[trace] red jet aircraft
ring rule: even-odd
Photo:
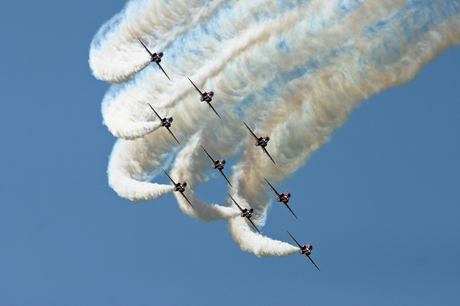
[[[161,66],[160,63],[163,56],[163,52],[155,53],[152,54],[150,51],[142,41],[142,40],[138,38],[139,41],[143,46],[150,56],[150,62],[155,62],[167,77],[170,81],[170,78],[169,77]]]
[[[172,179],[164,169],[162,169],[163,171],[167,176],[172,183],[173,183],[174,187],[174,191],[176,192],[180,192],[184,198],[185,198],[192,208],[194,208],[193,206],[186,196],[185,196],[184,192],[187,185],[188,184],[184,181],[183,183],[177,182],[179,183],[175,183]]]
[[[305,245],[301,246],[288,231],[287,232],[289,235],[294,241],[298,246],[300,249],[300,254],[302,254],[306,255],[316,268],[320,271],[320,270],[311,258],[310,255],[313,248],[312,244],[311,246],[311,242],[307,245]]]
[[[211,156],[206,150],[203,146],[201,146],[202,148],[210,159],[211,159],[213,163],[212,167],[213,169],[217,169],[225,179],[230,186],[232,187],[231,183],[229,181],[223,172],[224,166],[226,162],[224,159],[220,160],[214,160]]]
[[[161,122],[161,126],[165,127],[177,142],[179,144],[180,144],[176,137],[174,135],[169,128],[171,127],[171,124],[173,120],[173,117],[165,118],[161,118],[159,115],[149,103],[148,103],[150,107],[156,115],[160,120]]]
[[[286,191],[286,192],[279,194],[274,188],[268,181],[268,180],[264,178],[265,180],[271,188],[275,193],[277,195],[276,200],[277,198],[277,202],[282,202],[296,218],[297,219],[298,219],[294,213],[290,208],[287,203],[289,202],[291,195],[292,194],[288,192],[289,190]]]
[[[212,98],[214,95],[213,91],[207,92],[202,93],[198,88],[191,80],[192,79],[188,78],[191,83],[201,96],[200,101],[202,101],[207,102],[211,109],[215,112],[217,116],[221,119],[220,115],[217,112],[213,107],[211,104]]]
[[[235,203],[242,213],[241,212],[241,217],[246,217],[253,226],[259,233],[260,235],[260,232],[251,219],[252,215],[252,214],[254,210],[253,208],[248,209],[246,208],[242,209],[238,204],[233,198],[230,194],[228,194],[233,201]]]
[[[275,165],[276,164],[275,162],[268,152],[265,147],[267,146],[268,142],[270,139],[268,136],[264,137],[258,137],[248,126],[245,122],[243,122],[249,131],[256,140],[255,146],[260,146],[262,149],[268,156],[272,161]]]

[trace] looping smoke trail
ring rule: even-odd
[[[139,201],[157,198],[173,192],[173,186],[169,185],[161,185],[147,182],[151,176],[147,173],[146,169],[153,169],[154,165],[159,166],[161,159],[161,154],[157,151],[152,151],[151,158],[142,152],[147,147],[143,141],[130,141],[119,140],[115,145],[110,158],[108,169],[109,185],[122,197],[134,201]],[[158,153],[158,155],[153,154]]]
[[[195,198],[192,188],[198,184],[203,182],[207,177],[201,169],[201,175],[196,175],[195,170],[195,155],[200,149],[200,141],[202,137],[202,131],[200,130],[195,135],[191,136],[189,140],[182,150],[177,154],[174,166],[171,172],[172,177],[180,178],[179,181],[187,181],[188,185],[188,189],[185,193],[187,197],[193,204],[194,208],[191,207],[181,194],[176,193],[176,198],[178,201],[181,211],[195,218],[206,221],[214,221],[231,218],[239,215],[239,211],[235,209],[228,207],[216,205],[209,205]]]
[[[121,83],[125,82],[148,66],[150,58],[143,48],[139,44],[137,38],[146,39],[149,45],[155,47],[151,52],[159,52],[167,48],[179,37],[195,27],[201,22],[209,18],[224,4],[223,0],[206,1],[194,0],[185,0],[180,3],[176,1],[147,1],[130,1],[123,10],[102,26],[91,43],[89,63],[95,77],[110,83]]]
[[[137,75],[123,86],[113,85],[103,100],[102,110],[104,122],[113,134],[121,138],[115,146],[110,159],[108,173],[110,186],[122,197],[135,201],[153,199],[174,191],[171,185],[161,185],[149,182],[162,173],[161,168],[171,164],[170,174],[174,180],[189,182],[185,193],[196,209],[191,208],[181,194],[175,192],[180,210],[194,218],[206,221],[227,220],[234,241],[244,250],[260,256],[286,256],[298,252],[297,247],[255,233],[245,218],[241,218],[238,208],[227,198],[224,205],[208,204],[195,198],[194,187],[207,181],[210,162],[199,146],[204,146],[214,158],[233,159],[243,152],[238,162],[226,172],[233,187],[228,191],[242,206],[255,208],[253,220],[259,230],[267,221],[267,211],[271,204],[264,177],[271,182],[282,181],[302,166],[311,154],[330,138],[331,133],[347,121],[352,111],[368,98],[393,86],[400,86],[414,79],[424,66],[460,41],[460,0],[435,1],[393,0],[360,1],[356,0],[306,1],[235,1],[225,4],[221,1],[185,1],[154,1],[130,2],[125,10],[103,26],[91,44],[90,65],[96,77],[112,82],[123,82]],[[154,64],[144,70],[148,56],[142,46],[136,42],[139,36],[147,40],[150,47],[164,49],[165,55],[162,65],[171,77],[171,83]],[[275,166],[257,146],[244,125],[244,120],[259,137],[269,135],[271,139],[267,148],[275,160]],[[215,90],[213,105],[223,118],[217,118],[187,80],[188,75],[202,91]],[[182,145],[177,144],[154,116],[147,103],[151,104],[162,117],[174,115],[172,130]]]
[[[243,251],[249,252],[255,254],[260,257],[271,256],[289,256],[298,253],[299,249],[287,243],[271,239],[260,235],[248,229],[248,224],[241,218],[235,218],[230,220],[229,221],[230,231],[235,242],[240,246]]]

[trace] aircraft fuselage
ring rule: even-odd
[[[213,92],[205,92],[206,93],[203,93],[201,98],[200,100],[205,102],[209,102],[208,103],[212,101],[212,98],[214,94]]]
[[[289,201],[291,196],[288,192],[288,194],[284,193],[278,196],[277,197],[277,201],[280,202],[284,202],[282,203],[287,204]]]
[[[257,141],[255,142],[255,146],[257,146],[266,147],[268,143],[269,139],[269,137],[267,136],[265,137],[259,137]]]
[[[313,247],[311,246],[313,245],[307,245],[309,246],[303,245],[301,248],[300,254],[301,252],[301,254],[310,255]]]
[[[214,169],[223,170],[224,168],[224,166],[226,162],[225,160],[218,160],[213,164],[212,168]]]
[[[245,217],[249,218],[252,217],[253,210],[254,210],[253,208],[249,209],[245,208],[242,213],[241,216],[241,217]]]
[[[174,188],[174,191],[178,191],[182,193],[184,192],[187,185],[187,183],[185,182],[183,183],[177,183]]]
[[[161,52],[159,53],[154,53],[151,58],[150,60],[151,62],[160,63],[161,61],[161,57],[162,59],[163,53]]]
[[[173,118],[171,117],[169,118],[164,118],[162,121],[162,126],[167,127],[171,127],[171,122],[172,124]]]

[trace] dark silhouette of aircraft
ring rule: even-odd
[[[290,208],[287,203],[288,203],[291,196],[291,193],[287,192],[290,190],[287,190],[286,192],[279,194],[274,188],[268,181],[268,180],[264,178],[265,180],[271,188],[275,193],[277,195],[276,200],[277,198],[277,202],[282,202],[296,218],[297,219],[298,219],[294,213]]]
[[[267,146],[268,142],[271,139],[267,136],[263,137],[258,137],[248,126],[245,122],[243,122],[252,135],[256,140],[255,146],[260,146],[262,149],[268,156],[274,164],[276,164],[272,157],[271,156],[268,152],[265,147]]]
[[[202,93],[198,88],[191,80],[192,79],[188,78],[191,83],[201,96],[200,101],[202,101],[207,102],[211,109],[215,112],[217,116],[221,119],[220,115],[217,112],[213,107],[211,104],[212,98],[214,95],[213,91],[207,92]]]
[[[202,148],[210,159],[211,159],[213,163],[212,167],[213,169],[217,169],[225,179],[230,186],[232,187],[231,183],[229,181],[223,172],[224,166],[226,162],[224,159],[220,160],[214,160],[211,156],[205,149],[203,146],[201,146]]]
[[[155,62],[167,77],[170,80],[169,76],[167,74],[161,66],[160,63],[163,56],[163,52],[155,53],[152,54],[150,51],[142,41],[139,37],[138,39],[150,56],[150,62]]]
[[[310,255],[313,248],[312,244],[311,246],[311,242],[307,245],[305,245],[301,246],[288,231],[287,232],[289,235],[294,241],[298,246],[300,249],[300,254],[302,254],[306,255],[316,268],[320,271],[320,270],[311,258]]]
[[[170,129],[172,121],[173,121],[173,117],[165,118],[161,118],[159,115],[149,103],[148,104],[153,111],[160,120],[161,122],[161,126],[165,127],[177,142],[179,144],[180,144],[176,137],[174,135],[171,131]]]
[[[164,169],[162,169],[163,171],[167,176],[172,183],[173,183],[174,187],[174,191],[176,192],[180,192],[184,198],[185,198],[192,208],[194,208],[193,206],[186,196],[185,196],[184,192],[187,185],[188,184],[184,181],[183,183],[177,182],[179,183],[175,183],[172,179]]]
[[[248,209],[246,208],[242,209],[238,204],[233,198],[230,194],[228,194],[233,201],[235,203],[242,213],[241,212],[241,217],[246,217],[253,226],[259,233],[260,235],[260,232],[251,219],[252,215],[252,214],[254,210],[253,208]]]

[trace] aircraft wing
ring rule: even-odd
[[[156,62],[159,67],[162,71],[167,77],[170,81],[171,81],[171,80],[160,64],[157,62]]]
[[[225,179],[231,187],[233,187],[225,175],[222,170],[218,169],[221,174]]]
[[[202,149],[204,150],[207,155],[213,162],[214,164],[215,161],[205,149],[201,144]]]
[[[247,128],[256,140],[258,141],[258,138],[248,126],[245,122],[243,122]]]
[[[241,211],[242,213],[243,211],[243,210],[233,198],[230,194],[228,194],[233,201]]]
[[[283,203],[289,210],[294,216],[294,218],[295,216],[297,220],[298,218],[297,217],[287,204],[283,202]]]
[[[166,127],[169,132],[177,142],[179,145],[180,143],[169,128],[170,127]]]
[[[191,80],[192,79],[188,78],[191,83],[194,87],[199,93],[202,97],[203,95],[203,94],[198,88]]]
[[[142,41],[139,37],[138,39],[143,46],[151,57],[153,57],[153,55]]]
[[[261,233],[260,232],[253,222],[250,218],[247,218],[253,226],[259,233],[260,235]]]
[[[281,196],[280,195],[268,181],[268,180],[264,178],[267,183],[271,188],[277,195],[277,196]]]
[[[287,232],[289,235],[294,241],[298,246],[299,248],[303,248],[302,247],[294,238],[288,231]]]
[[[211,109],[215,112],[217,116],[221,119],[220,115],[219,115],[215,109],[213,107],[210,102],[207,102]]]
[[[194,207],[182,191],[181,193],[184,198],[185,198],[192,208],[194,208]]]
[[[268,152],[265,147],[262,147],[263,150],[268,156],[274,164],[276,164],[272,157],[271,156]]]
[[[164,169],[162,169],[163,171],[167,176],[171,182],[175,185],[176,185],[176,184]]]
[[[320,270],[314,262],[309,255],[306,255],[316,268],[320,271]]]
[[[162,119],[159,115],[149,103],[148,104],[153,111],[160,120],[161,122],[162,120]]]

